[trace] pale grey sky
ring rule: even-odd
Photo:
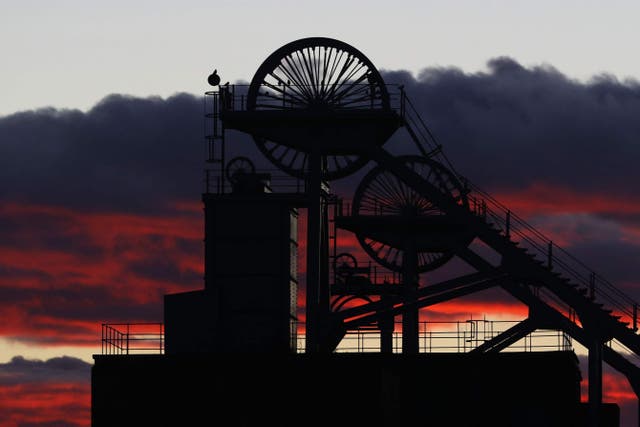
[[[633,0],[584,1],[428,0],[325,0],[321,1],[253,0],[125,0],[0,0],[0,50],[3,57],[0,84],[0,115],[45,106],[86,109],[109,93],[168,96],[183,91],[198,95],[207,90],[206,75],[216,67],[224,81],[250,80],[260,63],[273,51],[286,43],[302,37],[320,36],[337,38],[359,49],[379,68],[417,72],[425,66],[456,66],[467,72],[483,71],[489,58],[508,55],[525,66],[548,64],[570,77],[583,80],[606,71],[622,80],[629,78],[640,79],[640,58],[638,53],[640,2]]]

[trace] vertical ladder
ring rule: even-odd
[[[205,151],[204,155],[205,161],[208,166],[205,166],[204,189],[204,193],[216,192],[223,193],[225,185],[224,181],[225,177],[224,171],[225,167],[225,128],[224,124],[220,119],[220,113],[223,106],[221,102],[224,97],[229,94],[228,89],[222,88],[218,90],[205,92],[204,101],[204,110],[205,122],[204,120]],[[215,171],[219,172],[216,176],[213,172]],[[221,91],[227,91],[224,95]]]

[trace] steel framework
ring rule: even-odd
[[[204,97],[210,124],[207,138],[209,158],[224,170],[224,129],[233,129],[251,135],[261,153],[278,169],[304,182],[304,203],[307,210],[306,320],[306,353],[334,352],[346,334],[373,328],[379,330],[380,352],[393,352],[394,318],[402,315],[402,352],[419,352],[419,309],[490,288],[501,288],[530,308],[526,320],[490,338],[472,350],[481,353],[498,352],[538,330],[556,330],[568,334],[588,349],[590,422],[597,426],[602,398],[602,362],[606,362],[626,376],[637,395],[640,391],[640,369],[633,359],[639,355],[637,303],[457,172],[400,85],[387,85],[366,55],[344,42],[327,38],[305,38],[290,43],[276,50],[261,65],[247,89],[239,86],[218,86]],[[335,250],[338,228],[354,233],[364,252],[393,279],[381,282],[371,279],[371,267],[362,267],[351,254]],[[352,175],[370,162],[374,164],[355,191],[350,209],[343,209],[345,202],[330,191],[330,182]],[[476,271],[429,285],[421,284],[420,275],[442,267],[455,256]],[[405,131],[416,150],[399,155],[385,149],[386,142],[400,129]],[[251,163],[241,159],[229,164],[227,179],[232,180],[234,171],[252,172]],[[476,240],[498,254],[499,262],[492,261],[470,244]],[[616,342],[629,351],[618,351],[610,343]]]

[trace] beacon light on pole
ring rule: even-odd
[[[209,75],[207,80],[210,85],[213,86],[218,86],[220,82],[220,78],[218,74],[217,75],[217,70],[218,69],[214,70],[212,74]]]

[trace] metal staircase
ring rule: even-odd
[[[477,236],[503,256],[503,263],[522,265],[530,269],[527,273],[527,278],[538,278],[538,284],[547,287],[578,313],[585,315],[593,314],[597,319],[606,321],[613,332],[629,341],[629,345],[636,346],[638,325],[638,303],[543,234],[487,193],[458,173],[444,154],[442,148],[424,122],[409,99],[404,94],[404,122],[408,132],[421,153],[426,153],[445,165],[463,181],[467,189],[471,216],[482,220],[469,220],[474,226]],[[580,318],[573,316],[572,321]]]
[[[464,224],[475,237],[499,254],[501,259],[499,265],[493,264],[468,247],[459,249],[456,254],[487,278],[480,282],[461,277],[460,283],[444,283],[423,289],[419,298],[413,303],[423,307],[432,303],[454,297],[459,294],[498,285],[529,307],[531,315],[525,321],[478,347],[475,352],[496,352],[541,327],[565,331],[589,350],[590,401],[601,401],[601,362],[605,361],[627,377],[637,395],[640,390],[640,369],[631,356],[640,357],[640,338],[637,334],[638,326],[638,303],[543,234],[456,171],[411,102],[402,92],[402,114],[404,126],[421,155],[435,160],[444,165],[464,183],[468,203],[461,203],[440,190],[382,147],[372,147],[364,154],[385,168],[418,193],[436,205],[458,224]],[[345,319],[354,312],[340,313],[345,325],[354,326],[375,320],[386,309],[371,306],[369,314],[350,321]],[[399,312],[401,308],[391,302],[381,303],[388,310]],[[611,344],[615,341],[625,347],[625,351],[615,350]]]

